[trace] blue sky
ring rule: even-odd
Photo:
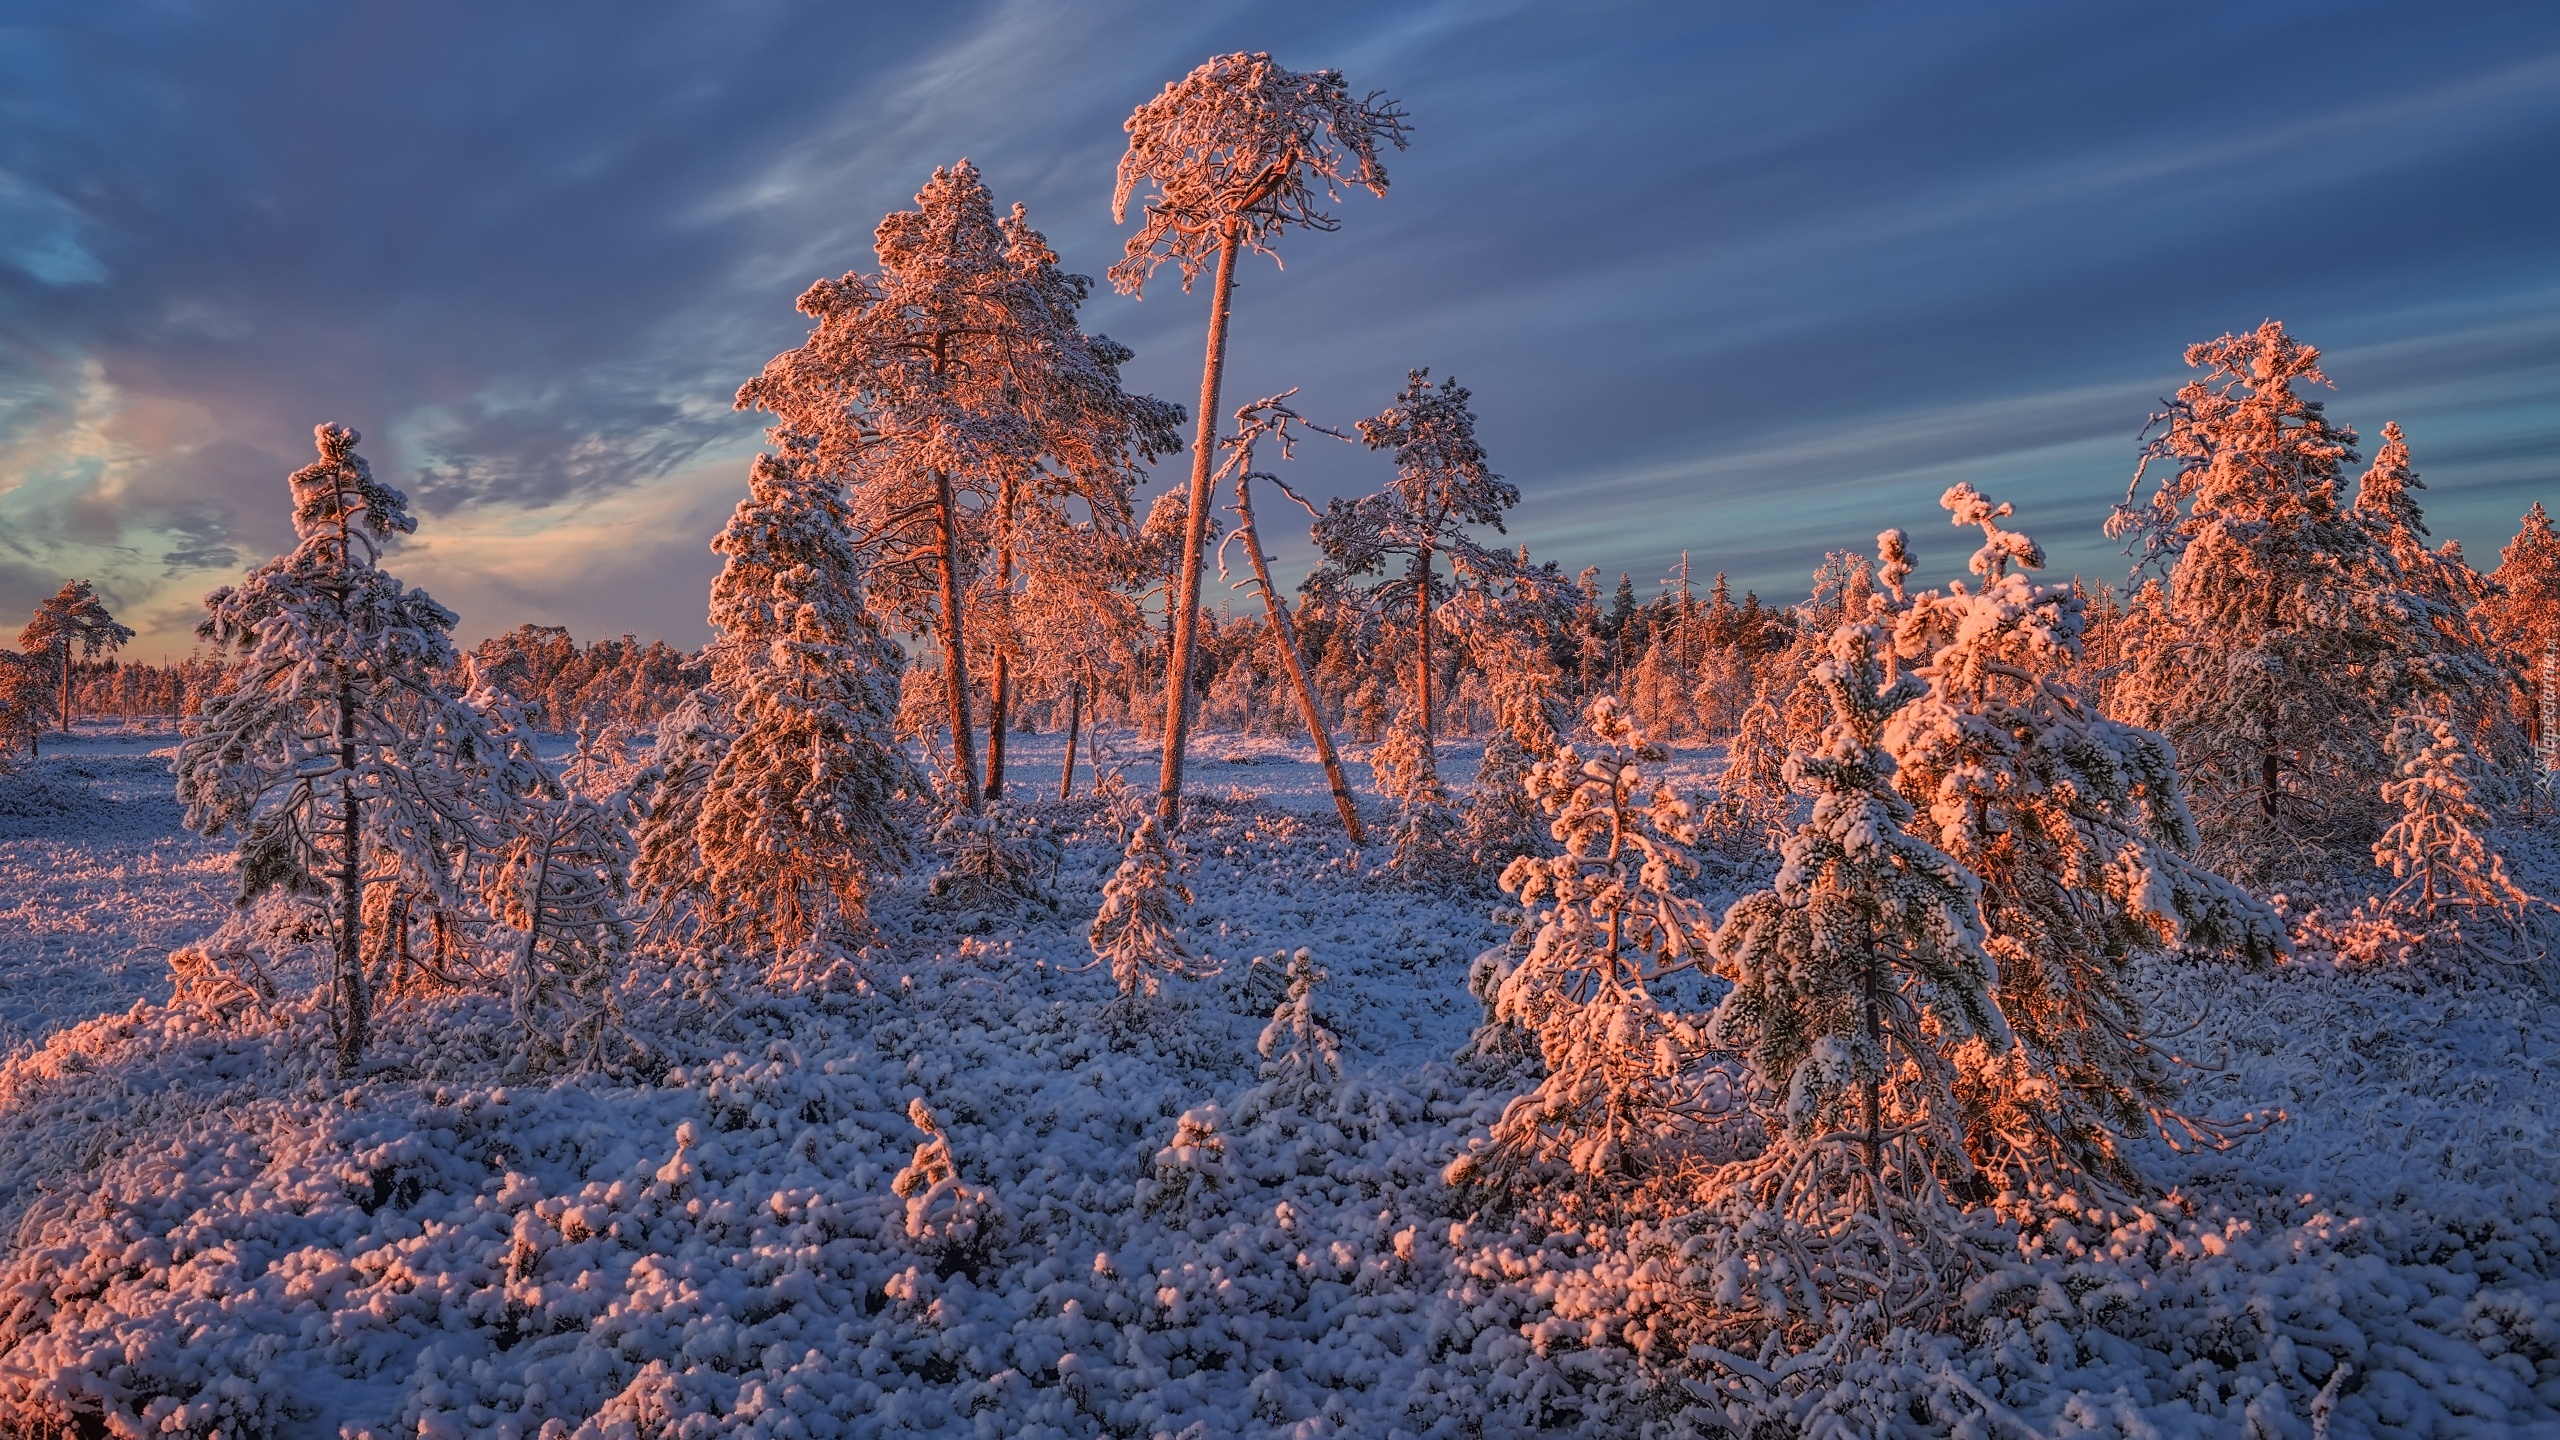
[[[393,566],[462,613],[467,638],[529,620],[700,643],[711,535],[742,490],[759,423],[729,408],[736,385],[806,331],[790,302],[812,277],[872,266],[869,232],[940,164],[968,155],[1078,269],[1098,276],[1120,251],[1108,206],[1125,113],[1210,53],[1253,48],[1403,99],[1417,127],[1385,201],[1347,201],[1340,233],[1296,237],[1283,270],[1251,264],[1238,291],[1228,403],[1298,384],[1309,415],[1341,425],[1379,408],[1414,364],[1469,385],[1495,462],[1525,493],[1510,532],[1539,555],[1655,584],[1686,548],[1698,570],[1792,599],[1820,553],[1908,527],[1929,580],[1962,563],[1934,497],[1959,478],[2012,502],[2060,568],[2118,580],[2126,562],[2098,532],[2185,345],[2276,316],[2328,353],[2333,413],[2370,438],[2391,418],[2409,432],[2433,526],[2484,565],[2560,469],[2560,8],[2547,5],[1422,5],[132,4],[20,0],[0,23],[0,620],[76,575],[94,577],[157,655],[182,651],[201,594],[289,541],[284,485],[320,419],[348,422],[423,518]],[[1140,303],[1100,294],[1086,321],[1137,349],[1132,384],[1192,404],[1206,303],[1165,279]],[[1380,457],[1331,446],[1300,463],[1320,493],[1372,488]]]

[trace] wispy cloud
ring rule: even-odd
[[[1815,556],[1898,523],[1924,536],[1950,479],[2000,485],[2066,566],[2116,564],[2094,526],[2130,471],[2134,428],[2177,376],[2178,346],[2276,314],[2329,350],[2345,419],[2410,426],[2438,533],[2493,547],[2560,436],[2560,306],[2547,266],[2560,195],[2528,183],[2560,142],[2560,16],[2367,9],[2339,25],[2319,6],[1849,9],[1814,23],[1789,6],[1040,3],[1024,0],[879,10],[474,1],[410,11],[257,0],[125,28],[110,8],[61,5],[0,37],[0,610],[12,613],[72,574],[91,574],[149,627],[143,649],[180,650],[200,592],[287,541],[282,482],[323,418],[358,425],[379,469],[414,492],[428,524],[397,563],[484,632],[530,618],[699,640],[707,539],[738,490],[760,423],[729,408],[736,383],[806,331],[790,300],[814,276],[872,264],[870,231],[936,167],[967,154],[1088,274],[1119,253],[1106,202],[1127,110],[1212,51],[1257,48],[1403,97],[1419,126],[1392,193],[1245,276],[1230,375],[1239,393],[1302,385],[1309,410],[1339,422],[1377,408],[1409,364],[1460,375],[1476,392],[1497,463],[1528,492],[1512,534],[1563,561],[1656,575],[1680,549],[1772,595],[1792,591]],[[1138,348],[1132,383],[1188,402],[1196,384],[1202,302],[1169,290],[1141,304],[1097,293],[1087,321]],[[1375,457],[1329,446],[1303,466],[1319,494],[1375,485]]]

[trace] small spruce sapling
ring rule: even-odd
[[[1257,1040],[1259,1084],[1249,1091],[1239,1109],[1246,1121],[1280,1109],[1311,1116],[1334,1108],[1344,1074],[1337,1036],[1320,1021],[1315,1000],[1315,988],[1328,977],[1307,948],[1300,947],[1287,958],[1284,974],[1286,991]]]
[[[1695,873],[1696,814],[1670,787],[1647,780],[1644,766],[1664,759],[1612,696],[1602,695],[1587,713],[1588,747],[1564,744],[1532,769],[1527,785],[1547,815],[1561,854],[1512,860],[1500,882],[1526,909],[1534,934],[1526,953],[1499,982],[1493,1018],[1536,1033],[1548,1073],[1537,1089],[1510,1102],[1484,1145],[1449,1166],[1450,1182],[1501,1184],[1557,1163],[1586,1185],[1608,1185],[1641,1171],[1725,1118],[1694,1069],[1702,1038],[1696,1025],[1661,1007],[1652,987],[1706,960],[1709,916],[1682,883]]]
[[[620,793],[584,794],[571,780],[540,773],[528,792],[516,798],[509,838],[494,864],[483,871],[482,896],[492,916],[519,936],[510,947],[507,984],[524,1051],[556,1055],[577,1069],[608,1069],[636,1049],[621,1030],[616,994],[634,937],[626,909],[634,850],[627,797]],[[594,780],[613,762],[592,737],[583,737],[568,773]]]
[[[1191,891],[1174,877],[1176,862],[1153,815],[1140,818],[1127,844],[1121,864],[1104,886],[1102,903],[1087,935],[1096,957],[1108,966],[1121,998],[1119,1007],[1156,996],[1165,978],[1202,979],[1216,974],[1216,968],[1199,964],[1184,940],[1180,909],[1192,903]]]
[[[1400,714],[1369,760],[1379,794],[1395,808],[1384,837],[1391,851],[1384,871],[1404,884],[1419,887],[1444,886],[1470,877],[1474,869],[1466,857],[1465,822],[1437,768],[1432,749],[1410,711]]]
[[[923,1136],[908,1164],[892,1178],[892,1193],[905,1201],[904,1232],[910,1242],[938,1259],[945,1274],[978,1271],[1012,1237],[1012,1214],[993,1191],[963,1182],[946,1133],[922,1097],[915,1097],[907,1108],[910,1122]]]
[[[955,908],[982,911],[1026,905],[1056,906],[1056,899],[1047,887],[1063,854],[1062,848],[1041,822],[992,799],[975,812],[956,806],[947,811],[934,839],[944,856],[944,866],[928,885],[934,899]]]
[[[2450,723],[2431,715],[2404,714],[2397,717],[2388,747],[2397,764],[2397,777],[2382,786],[2382,799],[2398,809],[2398,817],[2373,847],[2374,862],[2399,882],[2389,901],[2429,926],[2444,925],[2454,937],[2477,945],[2477,939],[2464,933],[2465,916],[2497,920],[2512,932],[2539,902],[2513,882],[2503,859],[2481,837],[2491,818],[2479,799],[2486,782],[2474,753]]]

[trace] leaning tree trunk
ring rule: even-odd
[[[1071,682],[1065,753],[1059,795],[1061,802],[1069,799],[1072,793],[1075,760],[1081,719],[1082,686],[1080,681]]]
[[[343,1075],[355,1072],[368,1041],[369,997],[361,960],[362,890],[359,809],[355,775],[357,754],[352,683],[342,675],[339,679],[337,728],[342,851],[339,876],[340,922],[336,948],[340,990],[345,1003],[345,1018],[339,1035],[338,1068]]]
[[[994,650],[985,795],[990,800],[999,798],[1004,784],[1006,733],[1009,722],[1009,691],[1011,635],[1000,635]],[[999,542],[996,605],[999,609],[1010,605],[1012,578],[1012,536],[1014,483],[1009,476],[1000,484],[999,517],[1002,528]]]
[[[972,813],[980,808],[974,736],[969,714],[968,679],[961,593],[956,503],[948,475],[937,470],[934,475],[940,533],[940,584],[943,615],[944,680],[946,686],[960,804]]]
[[[1247,480],[1240,477],[1237,486],[1239,532],[1265,603],[1284,666],[1293,687],[1350,840],[1356,845],[1365,844],[1364,828],[1301,655],[1288,611],[1278,598],[1255,527]]]
[[[1213,288],[1194,460],[1177,591],[1173,639],[1167,672],[1164,747],[1159,790],[1159,823],[1168,834],[1179,825],[1183,763],[1188,736],[1191,677],[1194,662],[1200,584],[1216,444],[1217,410],[1226,348],[1234,263],[1238,246],[1237,226],[1230,216],[1222,231],[1219,262]]]

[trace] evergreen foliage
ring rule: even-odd
[[[352,1071],[364,1052],[373,985],[363,954],[405,950],[407,923],[451,916],[466,903],[465,862],[495,845],[507,806],[530,779],[529,762],[502,741],[484,714],[445,689],[440,675],[455,659],[449,636],[457,617],[379,567],[382,543],[416,528],[401,492],[375,479],[348,428],[324,423],[314,431],[319,458],[290,477],[298,546],[208,596],[198,635],[238,658],[232,681],[189,726],[173,765],[190,826],[208,835],[237,833],[242,905],[276,890],[317,907],[333,898],[339,1065]],[[366,945],[367,887],[385,889],[371,948]]]
[[[1954,1081],[1974,1162],[2012,1181],[2139,1183],[2121,1144],[2175,1101],[2176,1085],[2146,1036],[2132,968],[2138,956],[2214,952],[2265,965],[2288,950],[2279,919],[2263,903],[2188,858],[2196,836],[2179,791],[2174,752],[2158,734],[2106,718],[2070,678],[2084,632],[2083,598],[2072,586],[2036,582],[2042,548],[2004,525],[2011,511],[1958,484],[1941,499],[1956,525],[1980,527],[1984,542],[1968,561],[1974,580],[1919,594],[1893,606],[1893,651],[1927,689],[1888,720],[1881,738],[1895,760],[1894,785],[1919,811],[1910,824],[1978,879],[1986,950],[1997,962],[1999,1009],[2019,1044],[2003,1055],[1978,1038],[1954,1054]]]
[[[1696,817],[1689,803],[1645,775],[1645,767],[1664,758],[1612,697],[1602,696],[1587,713],[1588,747],[1564,743],[1532,769],[1526,786],[1548,817],[1561,854],[1513,859],[1501,879],[1525,910],[1523,930],[1535,929],[1526,951],[1500,980],[1490,1023],[1516,1025],[1536,1035],[1547,1073],[1541,1084],[1506,1107],[1485,1148],[1461,1157],[1448,1170],[1453,1183],[1505,1184],[1557,1165],[1589,1187],[1615,1185],[1680,1149],[1722,1118],[1719,1087],[1703,1087],[1691,1064],[1702,1040],[1696,1025],[1663,1007],[1653,988],[1704,960],[1710,926],[1705,908],[1687,894],[1684,881],[1695,874]]]

